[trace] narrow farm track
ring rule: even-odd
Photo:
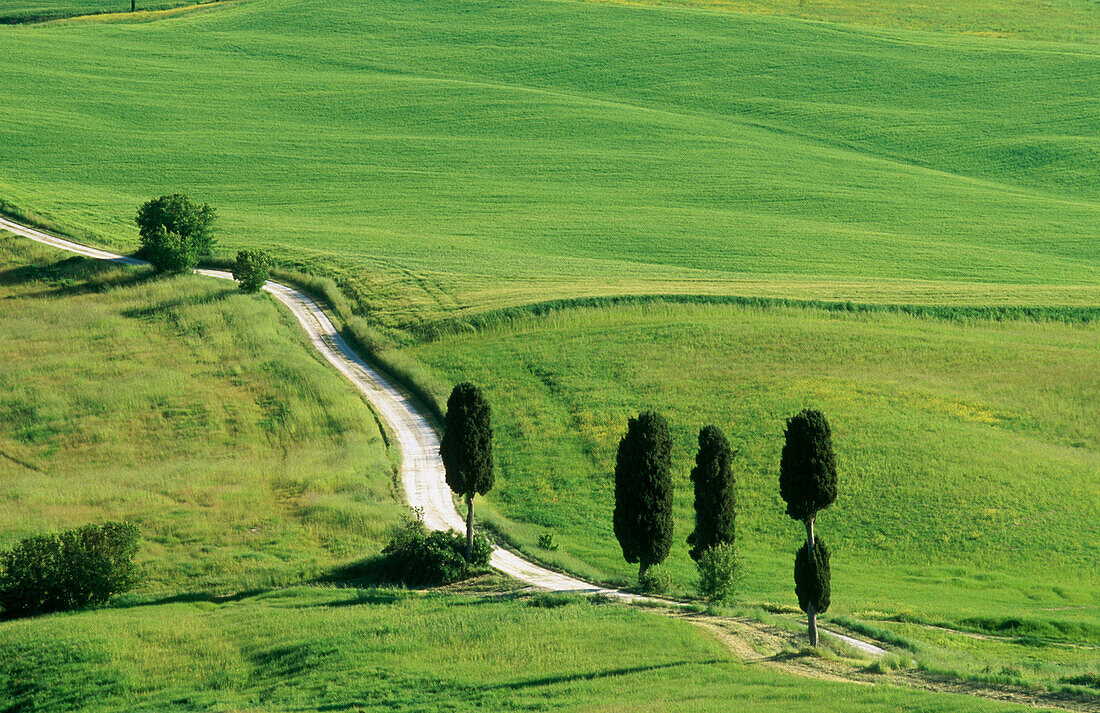
[[[402,452],[401,477],[409,506],[421,510],[424,522],[431,529],[464,531],[466,524],[455,508],[439,454],[439,439],[435,429],[418,404],[403,390],[370,365],[350,347],[318,304],[308,296],[290,286],[270,281],[262,288],[292,312],[318,352],[362,393],[377,411]],[[494,547],[491,558],[492,567],[528,585],[549,591],[600,594],[628,602],[656,602],[673,607],[687,606],[681,602],[643,597],[621,590],[604,588],[540,566],[502,548]],[[52,247],[92,258],[132,265],[146,265],[142,261],[63,239],[0,217],[0,228]],[[876,645],[844,635],[822,630],[823,635],[832,636],[871,655],[882,655],[886,652]],[[214,278],[233,280],[231,273],[216,270],[198,269],[196,273]]]

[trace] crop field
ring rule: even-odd
[[[223,252],[244,246],[270,248],[282,261],[334,276],[381,325],[403,328],[445,315],[567,296],[664,292],[758,294],[895,302],[994,301],[1034,304],[1097,303],[1100,268],[1099,114],[1092,88],[1100,82],[1100,48],[1090,43],[1028,42],[828,25],[775,17],[534,0],[509,3],[254,0],[156,23],[2,28],[0,77],[0,199],[81,236],[122,248],[134,247],[133,211],[144,199],[167,190],[183,190],[219,207]]]
[[[964,323],[899,315],[661,304],[572,311],[514,322],[473,335],[445,337],[411,348],[445,400],[447,384],[464,377],[482,385],[494,409],[498,483],[489,497],[500,527],[530,554],[601,579],[630,582],[637,569],[624,561],[611,529],[614,457],[628,417],[647,407],[664,412],[673,427],[677,539],[667,567],[681,585],[690,588],[695,575],[685,542],[693,517],[689,476],[701,426],[717,423],[738,450],[738,541],[747,561],[742,593],[748,599],[792,603],[790,560],[804,532],[785,515],[777,487],[784,418],[809,405],[823,409],[833,424],[840,474],[840,496],[819,519],[819,531],[834,547],[834,598],[838,613],[865,610],[952,622],[977,615],[1084,621],[1090,639],[1100,641],[1100,539],[1091,524],[1100,514],[1100,437],[1094,413],[1100,398],[1100,328],[1092,326],[1026,321]],[[552,532],[561,549],[543,552],[534,543],[542,532]]]
[[[393,484],[393,468],[372,413],[337,375],[312,358],[295,324],[266,298],[238,295],[233,285],[200,278],[154,279],[147,271],[107,266],[30,246],[26,240],[0,236],[0,505],[0,548],[30,534],[107,519],[131,519],[141,527],[145,587],[152,591],[183,587],[233,591],[310,579],[335,564],[376,552],[403,509]]]

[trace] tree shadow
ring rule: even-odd
[[[480,688],[485,691],[506,690],[521,690],[529,688],[598,680],[647,672],[694,665],[705,666],[730,662],[722,659],[713,659],[704,661],[688,660],[643,666],[624,667],[591,672],[540,677],[521,681],[488,685]]]
[[[222,301],[240,291],[235,287],[228,287],[216,292],[190,296],[162,301],[152,305],[124,310],[120,312],[123,317],[142,320],[150,320],[158,318],[171,311],[186,307],[210,304]]]

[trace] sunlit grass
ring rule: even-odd
[[[371,411],[340,378],[313,356],[294,322],[266,296],[240,296],[232,284],[199,277],[156,279],[146,270],[115,267],[30,247],[26,241],[0,236],[0,408],[0,547],[37,532],[106,519],[132,519],[142,528],[141,556],[145,590],[171,587],[238,589],[302,580],[331,565],[376,552],[402,509],[392,478],[393,468]]]
[[[921,613],[947,622],[984,614],[1097,623],[1099,546],[1093,522],[1100,497],[1100,438],[1093,407],[1100,399],[1098,327],[1027,321],[965,323],[882,313],[856,314],[815,310],[657,304],[560,312],[410,347],[404,354],[421,362],[440,398],[457,379],[470,379],[483,386],[494,410],[498,479],[481,512],[525,551],[566,568],[614,581],[631,581],[635,568],[624,562],[611,530],[613,455],[628,416],[646,408],[659,408],[673,424],[677,536],[668,566],[680,586],[690,589],[695,573],[684,541],[691,528],[691,491],[688,477],[699,427],[711,422],[723,427],[738,450],[739,545],[746,559],[742,596],[770,602],[793,602],[790,559],[803,531],[785,516],[778,492],[777,472],[784,418],[806,406],[822,407],[834,426],[841,492],[835,505],[819,517],[819,529],[834,548],[834,609]],[[535,542],[542,532],[553,532],[559,551],[540,551]]]
[[[737,663],[721,644],[687,623],[623,607],[593,605],[580,601],[550,608],[530,606],[527,601],[490,600],[456,596],[421,596],[388,590],[333,590],[297,588],[220,603],[203,601],[143,605],[0,624],[0,681],[20,682],[11,692],[11,704],[43,711],[184,710],[482,710],[785,711],[810,705],[842,713],[869,711],[1002,711],[1007,706],[972,698],[804,679]]]
[[[378,323],[406,328],[445,315],[574,296],[664,292],[753,295],[902,303],[1095,304],[1100,281],[1098,117],[1087,91],[1100,76],[1094,44],[1048,44],[831,26],[782,18],[537,0],[497,3],[262,0],[154,23],[0,28],[5,53],[0,58],[0,197],[77,233],[89,229],[103,244],[133,248],[135,206],[170,187],[218,206],[223,253],[242,247],[267,248],[284,263],[338,278],[354,303]]]

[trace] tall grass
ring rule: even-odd
[[[234,590],[311,579],[329,567],[376,552],[402,511],[390,457],[369,407],[309,351],[296,324],[266,297],[238,295],[233,286],[197,277],[157,279],[146,270],[107,265],[80,258],[56,259],[57,253],[32,246],[26,241],[0,237],[0,474],[6,483],[0,502],[0,547],[36,532],[105,519],[135,520],[143,531],[140,559],[147,589],[190,587]]]
[[[123,608],[0,624],[0,692],[11,706],[42,711],[185,710],[492,710],[497,711],[602,709],[684,711],[784,711],[810,706],[844,713],[875,710],[926,711],[1006,711],[1006,705],[973,698],[805,679],[735,662],[721,644],[685,622],[622,607],[594,606],[582,601],[510,601],[451,596],[422,596],[390,590],[297,588],[223,600],[162,602],[134,600]]]

